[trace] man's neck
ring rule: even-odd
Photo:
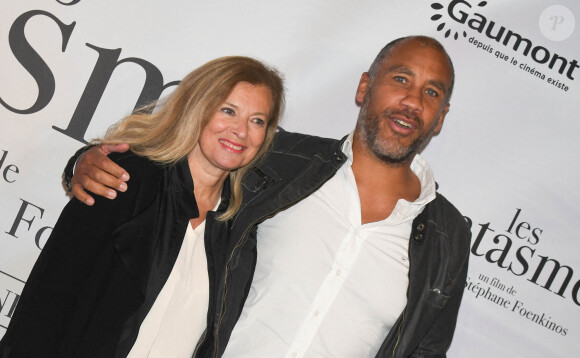
[[[372,153],[366,147],[353,143],[353,160],[352,169],[354,174],[361,203],[361,218],[363,224],[383,220],[390,216],[396,204],[399,199],[404,199],[410,202],[414,201],[420,196],[421,190],[421,184],[418,178],[411,169],[412,158],[408,163],[403,163],[395,165],[383,162]]]

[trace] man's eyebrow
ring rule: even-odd
[[[391,73],[395,72],[396,73],[400,73],[409,75],[413,76],[415,75],[414,72],[407,67],[403,66],[393,66],[386,69],[386,73]]]
[[[442,81],[436,80],[431,80],[427,82],[436,88],[444,92],[445,96],[447,93],[447,89]]]
[[[405,74],[410,76],[414,76],[415,74],[412,70],[404,66],[394,66],[386,69],[386,73],[398,73]],[[448,91],[443,81],[437,80],[429,80],[428,83],[434,87],[442,91],[447,95]]]

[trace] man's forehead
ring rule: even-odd
[[[403,57],[408,56],[409,60],[412,56],[422,57],[426,60],[434,62],[438,62],[445,67],[450,67],[449,60],[443,49],[435,43],[426,42],[416,39],[408,39],[397,43],[385,57],[384,62],[388,62],[389,59],[393,57]]]
[[[408,38],[400,41],[393,45],[390,52],[392,53],[398,51],[423,49],[429,49],[437,51],[442,53],[444,52],[440,45],[436,42],[432,41],[428,39],[416,38]]]
[[[446,87],[450,84],[452,73],[452,68],[446,55],[441,49],[433,45],[422,43],[418,41],[411,43],[412,40],[407,40],[392,48],[389,54],[383,59],[380,72],[385,74],[394,72],[411,75],[416,75],[417,68],[415,66],[416,63],[422,66],[440,67],[432,73],[432,81],[441,81],[447,83]]]

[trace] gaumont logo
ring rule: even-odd
[[[575,71],[580,67],[576,59],[570,59],[545,47],[535,43],[529,38],[488,18],[482,13],[488,2],[484,1],[473,4],[464,0],[452,0],[446,6],[438,2],[431,4],[431,8],[437,11],[430,19],[437,23],[437,31],[442,31],[445,38],[452,38],[456,40],[463,38],[468,38],[468,42],[489,53],[495,53],[496,57],[519,68],[567,92],[568,86],[562,82],[551,77],[546,78],[549,72],[556,72],[570,80],[575,80]],[[517,59],[507,52],[512,50],[517,54],[525,56],[525,60]],[[484,37],[476,38],[477,34],[473,34],[473,30]]]

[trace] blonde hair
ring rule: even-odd
[[[165,100],[152,103],[141,108],[110,127],[104,138],[96,141],[103,143],[128,143],[132,151],[136,154],[164,164],[174,164],[188,155],[198,143],[202,130],[230,93],[236,84],[243,81],[255,85],[263,85],[270,89],[272,97],[272,108],[267,123],[265,139],[256,155],[250,163],[230,173],[230,199],[228,209],[217,218],[221,220],[227,220],[234,216],[242,203],[242,179],[246,172],[262,158],[272,141],[284,106],[284,90],[282,76],[274,69],[255,59],[239,56],[229,56],[212,60],[188,74]],[[161,104],[160,108],[153,112],[156,104]]]

